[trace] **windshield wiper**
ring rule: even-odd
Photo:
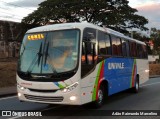
[[[40,47],[38,54],[37,52],[38,58],[38,67],[40,64],[40,60],[43,54],[42,53],[42,41]]]
[[[34,66],[37,62],[38,61],[38,67],[40,65],[40,61],[43,54],[42,53],[42,41],[39,49],[39,52],[37,53],[35,57],[32,61],[27,71],[27,74],[30,74],[33,69]],[[38,55],[38,59],[37,58]]]
[[[45,57],[44,64],[45,66],[47,62],[47,58],[49,58],[49,63],[51,66],[52,70],[56,75],[57,73],[57,72],[53,65],[53,64],[50,63],[50,58],[51,60],[49,53],[48,54],[49,45],[49,41],[47,44],[46,52],[45,53]]]
[[[49,56],[48,51],[49,47],[49,43],[48,41],[46,50],[45,55],[45,59],[44,63],[46,66],[47,58]]]

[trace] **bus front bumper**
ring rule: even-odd
[[[39,92],[33,91],[29,89],[20,87],[17,86],[18,96],[19,100],[22,101],[38,102],[39,103],[55,104],[59,104],[76,105],[81,105],[81,100],[79,94],[78,96],[79,92],[79,86],[72,90],[72,91],[63,93],[62,90],[58,90],[54,92]]]

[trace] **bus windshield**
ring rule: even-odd
[[[21,48],[20,53],[20,59],[18,65],[18,70],[21,72],[29,73],[34,74],[53,74],[66,72],[74,70],[76,68],[78,60],[78,52],[79,34],[79,30],[73,29],[75,30],[69,30],[51,31],[47,32],[35,33],[26,34],[24,37]]]

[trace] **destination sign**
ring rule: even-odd
[[[27,39],[28,37],[28,40],[39,40],[44,39],[44,34],[31,34],[33,35],[28,35]]]

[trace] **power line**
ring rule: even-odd
[[[0,16],[0,18],[7,19],[12,19],[23,20],[19,18],[15,18],[8,16],[3,16],[5,17]]]
[[[4,13],[10,15],[19,17],[23,17],[25,16],[21,16],[10,13],[2,11],[0,11],[0,13]],[[0,8],[1,8],[1,7],[0,6]]]
[[[3,19],[8,20],[6,19],[14,20],[12,19],[17,20],[21,20],[23,19],[15,18],[10,18],[2,17],[0,16],[1,21],[2,19],[5,20]]]
[[[0,13],[4,14],[2,13],[6,14],[4,16],[0,16],[0,18],[7,19],[13,19],[22,20],[23,18],[23,16],[19,16],[14,14],[8,13],[1,11],[0,12]],[[18,18],[17,19],[17,17],[18,17]],[[19,18],[20,17],[22,18]]]
[[[31,9],[24,7],[14,4],[10,3],[0,0],[0,2],[2,2],[9,5],[13,5],[12,6],[21,8],[33,11],[33,9]]]
[[[15,19],[22,20],[22,18],[18,18],[10,16],[0,16],[0,18],[9,19]]]
[[[14,20],[12,19],[21,20],[24,19],[22,18],[26,16],[21,16],[10,13],[2,11],[0,11],[2,13],[6,14],[6,16],[2,17],[4,16],[0,16],[1,19],[11,19]],[[33,11],[35,10],[24,7],[14,4],[6,2],[2,0],[0,0],[0,2],[13,6],[17,8],[19,7],[20,8],[26,9],[32,11]],[[0,9],[6,10],[10,12],[12,12],[10,10],[2,8],[1,6]],[[23,17],[21,18],[15,18],[17,17]],[[8,16],[7,17],[7,15],[8,15]],[[12,16],[9,16],[10,15]]]

